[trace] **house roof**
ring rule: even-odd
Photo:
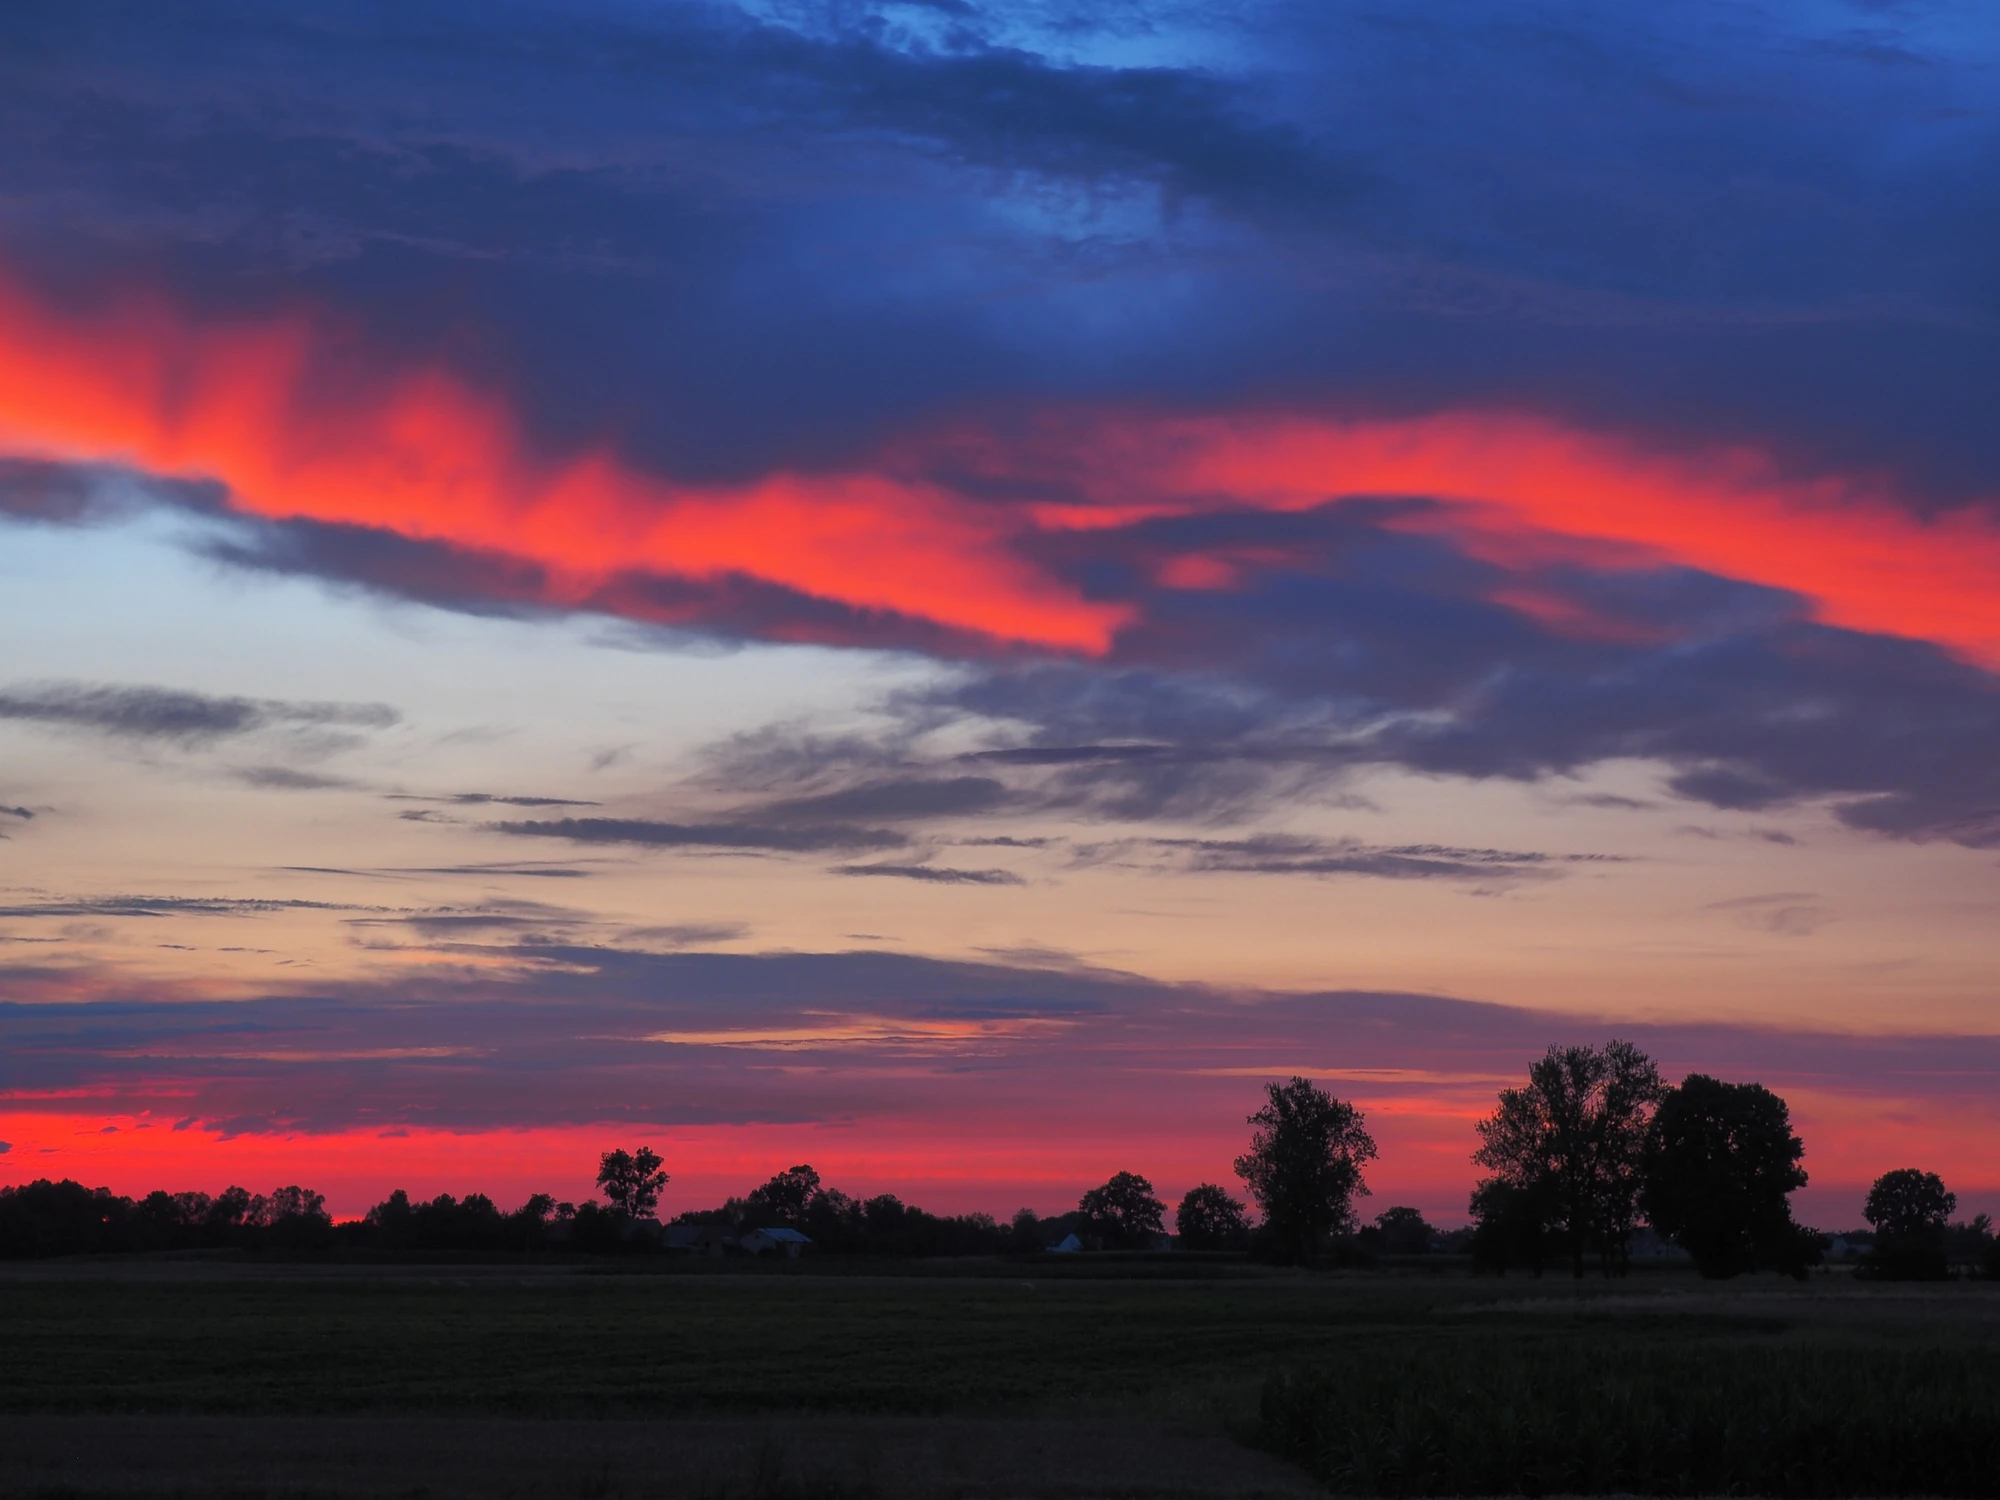
[[[753,1231],[779,1243],[812,1244],[811,1238],[798,1231],[784,1226]]]

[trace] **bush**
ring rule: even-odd
[[[1189,1190],[1181,1200],[1176,1212],[1176,1230],[1181,1247],[1190,1250],[1240,1250],[1248,1244],[1249,1229],[1244,1205],[1218,1184],[1203,1183]]]
[[[1855,1273],[1864,1279],[1910,1281],[1946,1280],[1951,1274],[1943,1244],[1936,1239],[1927,1237],[1904,1237],[1883,1235],[1862,1260]]]
[[[1989,1496],[2000,1473],[2000,1371],[1985,1354],[1947,1349],[1871,1350],[1850,1360],[1829,1359],[1824,1349],[1735,1345],[1669,1349],[1632,1342],[1606,1346],[1492,1341],[1352,1356],[1341,1363],[1270,1375],[1261,1402],[1265,1444],[1299,1463],[1338,1493],[1396,1496],[1585,1494],[1827,1496],[1880,1495]]]

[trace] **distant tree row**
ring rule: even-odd
[[[743,1197],[733,1197],[717,1208],[684,1212],[671,1221],[676,1225],[713,1226],[738,1234],[761,1228],[792,1228],[808,1236],[820,1253],[931,1256],[1002,1253],[1010,1247],[1010,1230],[988,1214],[940,1216],[906,1204],[890,1193],[860,1201],[841,1191],[823,1186],[818,1172],[806,1163],[783,1170]]]
[[[1248,1252],[1298,1264],[1466,1250],[1476,1267],[1502,1272],[1565,1264],[1579,1277],[1593,1256],[1606,1275],[1623,1274],[1640,1224],[1683,1248],[1708,1278],[1770,1268],[1800,1277],[1820,1259],[1825,1237],[1793,1222],[1788,1196],[1808,1181],[1784,1100],[1756,1083],[1727,1083],[1696,1073],[1668,1087],[1650,1057],[1616,1039],[1603,1047],[1553,1047],[1479,1124],[1474,1162],[1488,1172],[1471,1193],[1471,1228],[1441,1233],[1414,1208],[1397,1206],[1358,1227],[1353,1202],[1370,1193],[1363,1173],[1378,1151],[1360,1110],[1302,1077],[1268,1084],[1245,1152],[1233,1164],[1259,1216],[1217,1183],[1200,1183],[1181,1197],[1169,1241],[1165,1206],[1145,1176],[1124,1170],[1082,1195],[1074,1211],[1045,1218],[1023,1208],[1005,1224],[986,1214],[934,1215],[886,1193],[862,1200],[825,1185],[811,1165],[796,1165],[716,1208],[681,1213],[673,1226],[714,1227],[724,1239],[781,1228],[803,1233],[819,1253],[906,1256],[1035,1253],[1056,1249]],[[0,1258],[139,1251],[237,1250],[518,1253],[556,1249],[601,1253],[642,1250],[662,1241],[655,1213],[669,1174],[655,1150],[605,1151],[595,1179],[606,1201],[560,1202],[543,1193],[506,1212],[481,1193],[414,1201],[400,1188],[358,1220],[335,1225],[320,1194],[292,1185],[261,1196],[233,1186],[220,1194],[154,1192],[138,1201],[66,1181],[0,1188]],[[1903,1168],[1876,1181],[1864,1209],[1871,1229],[1863,1274],[1897,1278],[1944,1277],[1953,1264],[1981,1261],[2000,1278],[2000,1246],[1985,1215],[1954,1225],[1955,1197],[1935,1174]]]
[[[281,1187],[266,1197],[233,1185],[219,1194],[156,1191],[138,1200],[71,1182],[42,1180],[0,1190],[0,1259],[40,1258],[54,1255],[159,1250],[254,1248],[315,1249],[330,1244],[334,1225],[325,1211],[323,1195],[295,1186]]]

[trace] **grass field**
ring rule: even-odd
[[[161,1493],[99,1471],[9,1467],[5,1453],[37,1433],[72,1433],[78,1449],[160,1444],[202,1422],[235,1423],[239,1449],[284,1422],[297,1423],[299,1453],[342,1442],[328,1432],[397,1430],[427,1453],[500,1416],[554,1444],[634,1452],[668,1432],[709,1432],[705,1452],[734,1452],[709,1493],[778,1495],[807,1481],[768,1452],[849,1453],[816,1481],[824,1494],[1283,1494],[1286,1470],[1231,1443],[1258,1446],[1351,1493],[2000,1493],[2000,1286],[1905,1288],[1640,1277],[1626,1283],[1254,1274],[1177,1280],[1050,1276],[994,1265],[975,1276],[611,1274],[581,1269],[243,1267],[129,1263],[14,1269],[0,1275],[0,1407],[17,1438],[0,1444],[0,1493]],[[1033,1444],[1077,1455],[993,1490],[1000,1458]],[[387,1493],[363,1483],[330,1488],[321,1462],[310,1488],[232,1485],[241,1494]],[[932,1492],[911,1474],[945,1474],[935,1434],[958,1431],[956,1478]],[[1160,1471],[1165,1431],[1205,1447]],[[396,1493],[457,1493],[434,1479]],[[1225,1484],[1234,1452],[1244,1487]],[[592,1473],[587,1453],[562,1472]],[[491,1480],[462,1492],[503,1493]]]

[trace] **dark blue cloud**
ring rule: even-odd
[[[1421,505],[1339,505],[1304,514],[1228,513],[1068,537],[1044,560],[1106,597],[1141,606],[1107,661],[988,663],[891,701],[907,733],[878,742],[794,740],[726,746],[740,786],[764,793],[800,784],[814,793],[770,805],[836,808],[907,799],[909,814],[935,817],[1064,812],[1126,820],[1172,817],[1252,823],[1301,793],[1325,794],[1358,768],[1382,765],[1471,778],[1543,779],[1620,758],[1664,762],[1678,794],[1722,808],[1766,809],[1820,798],[1856,829],[1984,846],[2000,841],[2000,681],[1926,644],[1864,635],[1810,623],[1798,598],[1684,569],[1501,568],[1398,525]],[[910,760],[923,729],[961,715],[1009,726],[1002,741],[937,766]],[[1151,566],[1181,553],[1247,558],[1233,587],[1189,591],[1152,583]],[[1561,605],[1553,626],[1499,600],[1526,587]]]
[[[1761,809],[1826,798],[1849,826],[1907,837],[1946,838],[1983,848],[2000,841],[2000,682],[1926,644],[1866,636],[1810,624],[1768,592],[1677,573],[1623,581],[1624,621],[1660,631],[1658,639],[1574,640],[1481,597],[1478,564],[1448,556],[1434,569],[1308,572],[1281,568],[1239,590],[1159,602],[1112,667],[1055,664],[994,668],[912,696],[904,709],[918,723],[947,709],[1028,728],[1012,746],[984,753],[977,763],[1034,769],[1085,805],[1131,818],[1171,814],[1252,816],[1278,798],[1372,764],[1472,778],[1539,779],[1622,758],[1665,762],[1679,794],[1723,808]],[[1605,592],[1595,579],[1571,597]]]
[[[885,431],[982,403],[1095,399],[1413,410],[1506,402],[1672,441],[1746,439],[1805,467],[1880,467],[1901,475],[1918,504],[1993,493],[2000,455],[1985,397],[1999,382],[2000,129],[1985,80],[1991,35],[1923,7],[1828,20],[1818,11],[1464,0],[1396,14],[1351,4],[1283,4],[1197,14],[987,4],[945,16],[844,5],[747,14],[729,7],[209,4],[8,7],[0,96],[0,243],[69,295],[139,268],[218,308],[270,305],[307,293],[341,308],[382,342],[442,354],[516,389],[530,423],[551,442],[615,431],[635,457],[691,474],[731,474],[867,448]]]

